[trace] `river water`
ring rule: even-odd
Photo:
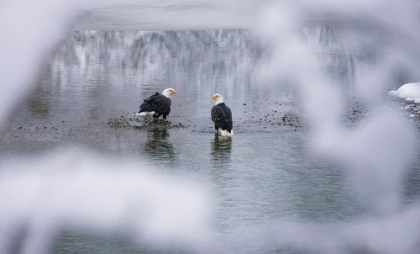
[[[300,221],[324,225],[346,223],[357,224],[358,220],[374,213],[369,205],[361,198],[339,166],[318,153],[311,142],[311,126],[305,121],[298,90],[287,81],[275,83],[259,80],[256,69],[272,57],[272,50],[254,32],[243,28],[250,25],[245,18],[231,19],[220,9],[221,19],[217,22],[205,21],[218,10],[218,5],[179,3],[164,5],[159,3],[132,7],[128,4],[95,8],[76,25],[74,29],[52,54],[33,92],[10,116],[0,141],[1,160],[52,156],[63,151],[96,154],[111,161],[138,160],[158,172],[179,177],[185,176],[194,181],[209,187],[217,203],[211,225],[221,237],[217,251],[228,253],[300,253],[301,249],[318,254],[316,247],[281,245],[273,249],[263,244],[255,246],[240,244],[243,248],[223,242],[241,227],[263,225],[278,221]],[[357,71],[373,59],[365,49],[352,48],[339,39],[339,29],[323,22],[313,21],[303,29],[309,42],[318,41],[323,50],[321,57],[326,64],[326,73],[341,87],[350,90]],[[124,235],[111,236],[76,230],[71,227],[60,232],[52,253],[135,253],[162,252],[155,246],[137,244]],[[172,108],[168,123],[156,123],[134,116],[144,98],[169,87],[175,88],[178,93],[172,97]],[[231,139],[215,137],[209,111],[214,103],[210,98],[213,93],[221,93],[232,110],[235,136]],[[411,204],[417,200],[420,188],[418,172],[420,165],[412,162],[408,177],[404,178],[402,203]],[[355,128],[370,112],[363,106],[351,101],[345,108],[343,126],[348,129]],[[182,21],[184,13],[193,13],[192,20],[201,9],[203,13],[202,21],[191,25]],[[132,16],[144,14],[144,23],[138,23]],[[167,20],[155,19],[168,14]],[[174,18],[180,23],[169,23]],[[404,80],[404,74],[397,77]]]

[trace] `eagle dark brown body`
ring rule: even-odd
[[[157,92],[155,94],[144,100],[140,107],[140,111],[135,115],[140,116],[152,115],[154,119],[158,119],[161,116],[163,116],[163,120],[165,121],[171,110],[171,101],[170,96],[177,93],[176,90],[172,89],[173,88],[169,88],[164,90],[161,94]]]
[[[216,100],[216,102],[211,111],[211,117],[215,127],[215,132],[218,133],[220,128],[221,132],[221,136],[232,136],[233,134],[233,128],[232,113],[230,108],[224,103],[222,95],[216,94],[212,96],[212,99]]]

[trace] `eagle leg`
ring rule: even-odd
[[[154,115],[153,113],[153,121],[159,121],[160,114],[155,113]]]
[[[167,115],[163,115],[163,117],[162,121],[164,122],[168,122],[167,118],[166,120]]]
[[[215,126],[215,134],[218,134],[218,128],[219,127]]]

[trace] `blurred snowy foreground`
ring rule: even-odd
[[[19,163],[9,163],[3,166],[0,175],[0,242],[0,253],[7,253],[10,246],[18,235],[25,231],[25,253],[47,253],[61,231],[67,229],[103,234],[115,232],[129,232],[130,238],[151,244],[188,248],[192,247],[202,247],[208,237],[210,207],[204,189],[186,181],[153,173],[144,172],[146,167],[135,163],[122,163],[100,161],[90,156],[84,156],[80,154],[64,153],[52,157]]]

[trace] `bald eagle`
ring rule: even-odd
[[[231,137],[233,136],[233,132],[232,127],[233,127],[232,120],[232,114],[230,109],[224,102],[224,101],[223,97],[219,94],[215,94],[210,98],[214,100],[215,100],[215,104],[212,109],[211,112],[211,116],[213,123],[214,121],[215,129],[215,133],[217,134],[219,133],[219,129],[221,129],[221,135],[224,136]]]
[[[161,115],[163,115],[163,121],[167,121],[166,118],[169,114],[171,109],[171,100],[170,98],[172,94],[177,94],[176,90],[172,88],[167,88],[161,94],[157,92],[155,94],[144,100],[140,107],[140,111],[135,115],[138,116],[143,116],[152,115],[154,119],[158,120]]]

